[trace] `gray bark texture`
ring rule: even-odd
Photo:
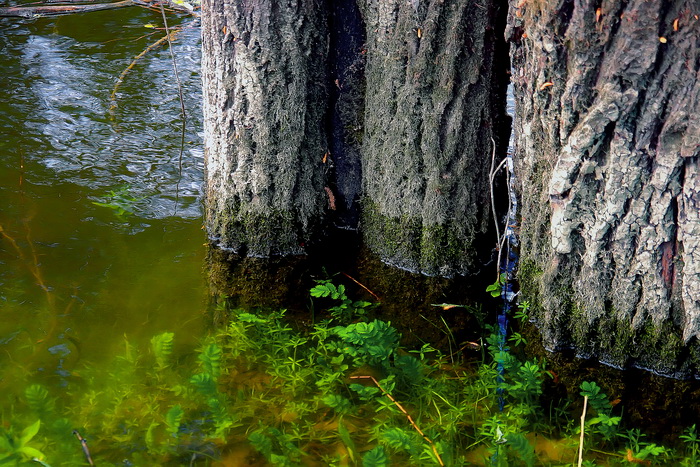
[[[498,141],[499,112],[504,112],[505,63],[499,76],[495,57],[500,39],[497,34],[499,17],[505,20],[505,10],[499,10],[495,1],[474,2],[469,0],[442,1],[365,0],[358,2],[366,25],[366,83],[364,132],[362,148],[364,198],[363,202],[362,229],[366,244],[386,262],[406,269],[432,275],[468,274],[476,272],[476,241],[486,233],[491,222],[488,180],[493,138]]]
[[[549,348],[575,347],[581,355],[593,355],[616,366],[633,365],[680,376],[699,372],[700,297],[700,177],[698,163],[700,152],[700,8],[695,0],[654,1],[636,0],[511,0],[506,36],[511,43],[512,72],[516,99],[516,169],[522,187],[521,280],[525,295],[536,298],[535,318]]]
[[[323,157],[327,147],[323,119],[327,104],[327,77],[325,57],[328,45],[326,14],[323,0],[244,0],[232,2],[221,0],[204,0],[202,6],[202,19],[205,164],[207,191],[205,214],[209,235],[218,246],[244,255],[265,257],[281,254],[304,254],[306,245],[316,234],[328,202],[325,189]]]

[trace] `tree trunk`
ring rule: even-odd
[[[700,359],[697,337],[700,332],[700,183],[698,159],[700,152],[700,11],[695,0],[656,1],[634,0],[593,0],[511,1],[508,27],[517,107],[516,120],[516,166],[521,185],[522,209],[521,283],[526,295],[536,299],[535,317],[549,348],[575,347],[581,355],[593,355],[616,366],[634,365],[681,376],[698,370]]]
[[[327,105],[326,53],[328,41],[324,4],[323,0],[245,0],[241,1],[205,0],[202,6],[203,79],[206,188],[205,216],[209,235],[218,246],[244,255],[266,257],[279,254],[303,254],[307,243],[313,239],[323,218],[327,203],[323,161],[327,146],[323,120]]]
[[[367,245],[389,264],[431,275],[449,275],[475,273],[477,245],[490,226],[489,172],[493,139],[497,140],[505,105],[506,62],[497,60],[500,44],[499,20],[505,21],[505,9],[498,9],[496,0],[476,3],[466,0],[445,1],[366,0],[359,3],[366,24],[367,42],[365,125],[363,144],[363,234]]]

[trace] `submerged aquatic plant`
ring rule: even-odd
[[[525,342],[514,334],[509,341],[496,332],[486,338],[486,352],[482,361],[459,361],[426,343],[419,350],[402,348],[400,332],[389,322],[366,317],[369,306],[349,299],[344,288],[324,281],[314,288],[319,298],[333,301],[324,319],[301,331],[295,331],[286,320],[284,310],[268,313],[231,309],[229,323],[203,340],[197,349],[180,349],[176,334],[163,331],[142,347],[125,339],[124,350],[108,367],[86,366],[80,370],[83,382],[58,396],[56,387],[31,382],[16,407],[3,409],[12,416],[9,427],[0,428],[0,465],[12,465],[33,459],[77,465],[87,460],[81,446],[71,434],[77,427],[90,445],[90,454],[99,465],[208,465],[234,455],[248,464],[385,466],[390,465],[570,465],[574,460],[579,435],[566,404],[545,414],[540,402],[548,372],[544,360],[519,361],[509,347]],[[586,421],[587,465],[625,460],[693,465],[700,455],[700,441],[694,426],[684,432],[685,453],[677,453],[646,440],[639,431],[621,428],[621,417],[614,414],[608,398],[595,382],[583,382],[580,394],[588,397],[593,415]],[[590,446],[604,446],[608,455],[593,451]]]
[[[35,422],[23,429],[19,436],[15,436],[11,429],[7,430],[0,428],[0,465],[17,465],[22,461],[30,461],[35,459],[40,461],[45,458],[44,453],[31,444],[41,428],[41,420],[36,420]]]
[[[118,218],[123,220],[131,215],[135,214],[139,203],[145,198],[140,198],[134,197],[131,193],[131,189],[127,184],[114,190],[112,190],[102,198],[102,201],[92,201],[94,205],[111,209]]]

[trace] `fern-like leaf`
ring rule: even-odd
[[[215,381],[221,374],[221,369],[222,349],[215,343],[208,343],[202,350],[199,356],[199,359],[202,364],[203,372],[210,374]]]
[[[179,404],[172,407],[167,413],[165,419],[167,428],[167,432],[171,433],[171,435],[175,436],[178,434],[182,419],[184,415],[184,412],[181,406]]]
[[[411,454],[416,454],[420,451],[421,443],[414,435],[400,428],[391,428],[383,433],[383,440],[386,445],[393,449],[406,451]]]
[[[50,399],[48,390],[43,386],[39,384],[34,384],[25,389],[25,396],[28,405],[33,412],[38,415],[42,415],[52,411],[53,409],[54,401]]]
[[[161,370],[169,365],[169,360],[173,352],[173,345],[174,333],[170,332],[164,332],[164,333],[151,337],[151,347],[158,366]]]
[[[581,390],[580,395],[588,397],[589,405],[599,414],[604,414],[609,413],[611,407],[607,396],[595,382],[583,381],[580,387]]]
[[[209,373],[201,373],[193,376],[190,381],[197,389],[200,393],[208,397],[214,396],[217,392],[216,382]]]
[[[248,439],[253,447],[262,454],[265,458],[269,459],[271,457],[273,448],[272,441],[268,436],[259,431],[254,431],[249,435]]]
[[[389,460],[385,451],[382,446],[377,446],[369,451],[365,453],[362,459],[362,467],[385,467],[389,465]]]
[[[507,438],[507,443],[509,447],[517,453],[519,459],[521,459],[529,467],[534,466],[535,462],[535,454],[534,449],[525,437],[525,436],[520,433],[513,434],[510,434]]]

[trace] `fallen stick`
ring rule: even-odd
[[[340,272],[361,287],[373,296],[377,301],[381,301],[380,297],[372,291],[370,289],[348,274],[344,272]]]
[[[382,393],[390,399],[401,412],[405,415],[412,426],[421,436],[425,441],[429,443],[441,467],[445,465],[439,454],[435,445],[431,439],[420,429],[411,416],[404,408],[390,393],[385,390],[373,376],[369,375],[362,375],[360,376],[350,376],[350,379],[371,379],[374,384],[379,388]]]
[[[77,430],[74,430],[73,433],[79,441],[81,444],[81,446],[87,461],[88,461],[89,465],[94,466],[94,462],[92,458],[88,447],[87,442],[80,434]]]
[[[137,5],[137,3],[131,0],[125,0],[117,2],[92,4],[72,5],[50,5],[30,6],[4,7],[0,8],[0,17],[18,17],[29,18],[64,15],[69,14],[115,9]]]
[[[584,402],[583,409],[581,417],[581,429],[579,445],[578,460],[578,467],[582,467],[583,457],[584,436],[585,426],[585,422],[587,407],[588,396],[584,396]]]

